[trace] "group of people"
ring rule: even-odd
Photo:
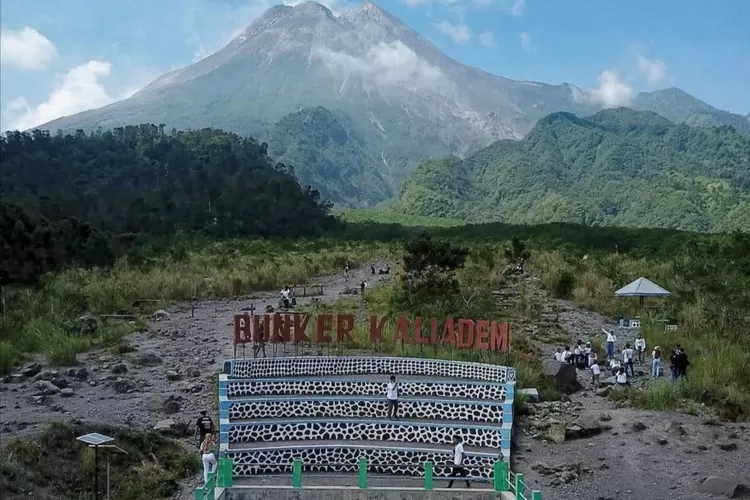
[[[615,378],[618,385],[629,386],[628,376],[635,377],[634,366],[636,362],[642,366],[646,364],[646,341],[639,332],[633,344],[627,342],[619,357],[615,355],[616,336],[614,332],[602,329],[606,337],[606,366]],[[584,346],[582,341],[578,340],[573,350],[568,346],[557,348],[554,357],[557,361],[574,364],[578,369],[591,371],[593,385],[598,387],[601,370],[596,352],[588,341]],[[677,345],[670,357],[671,380],[675,381],[686,376],[689,363],[685,350],[681,345]],[[656,379],[662,375],[662,352],[660,346],[656,346],[651,353],[651,376]]]
[[[470,484],[464,464],[465,453],[462,438],[458,435],[454,435],[453,440],[453,454],[451,479],[448,483],[447,487],[452,488],[455,478],[461,477],[465,478],[466,487],[470,489]],[[391,375],[386,388],[387,418],[396,420],[398,419],[399,397],[399,384],[395,376]]]

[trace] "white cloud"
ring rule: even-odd
[[[110,95],[103,86],[101,80],[110,75],[112,67],[109,62],[93,60],[69,70],[62,80],[53,90],[45,100],[37,105],[31,105],[24,96],[14,99],[8,103],[3,113],[3,122],[7,124],[5,128],[23,130],[38,126],[61,117],[67,116],[91,109],[100,107],[121,99],[127,98],[138,90],[139,86],[132,86],[115,96]]]
[[[627,105],[634,96],[634,90],[627,82],[621,79],[619,73],[614,69],[607,69],[600,74],[597,80],[598,86],[590,93],[590,97],[593,102],[607,107],[615,107]]]
[[[523,15],[525,8],[525,0],[502,0],[501,8],[505,11],[516,17]]]
[[[522,49],[525,51],[530,51],[532,46],[532,35],[528,32],[522,32],[519,36],[521,43]]]
[[[466,43],[471,39],[472,31],[468,26],[463,24],[455,25],[447,21],[443,21],[434,25],[439,31],[453,39],[457,43]]]
[[[399,41],[390,43],[382,42],[370,48],[363,58],[357,57],[341,52],[336,52],[322,46],[314,47],[312,51],[312,55],[322,60],[331,71],[339,76],[343,82],[347,82],[350,76],[359,76],[366,80],[379,86],[396,86],[410,90],[438,87],[446,80],[440,69],[419,58],[415,52]]]
[[[18,31],[6,30],[0,30],[0,63],[28,70],[43,70],[56,57],[57,51],[52,43],[35,29],[30,27],[25,27]]]
[[[481,45],[488,47],[492,47],[496,46],[494,38],[494,34],[490,31],[486,31],[479,34],[478,38]]]
[[[668,73],[666,64],[663,61],[656,59],[651,60],[641,55],[637,55],[637,63],[638,69],[643,76],[647,79],[649,83],[654,84],[660,83],[666,79]]]

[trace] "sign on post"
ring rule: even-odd
[[[509,324],[497,321],[447,318],[443,319],[415,317],[411,320],[405,316],[399,316],[392,331],[385,330],[388,317],[371,315],[369,319],[369,336],[372,342],[379,342],[390,337],[393,341],[405,344],[438,345],[450,345],[457,348],[474,349],[485,351],[507,351],[509,347]],[[326,344],[334,342],[345,343],[353,340],[352,335],[355,328],[355,316],[350,314],[319,314],[314,316],[301,314],[282,314],[250,315],[246,313],[234,316],[234,344],[245,344],[250,342],[303,343],[314,343]]]

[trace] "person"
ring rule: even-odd
[[[213,420],[208,415],[206,410],[200,410],[200,416],[196,422],[196,431],[199,435],[199,446],[204,440],[206,435],[209,434],[214,433],[215,428]]]
[[[596,351],[592,349],[589,354],[588,357],[588,365],[590,366],[595,363],[597,363],[598,357]]]
[[[253,348],[254,356],[256,359],[261,352],[262,352],[264,358],[266,357],[265,346],[265,340],[266,342],[265,333],[265,328],[263,322],[259,322],[259,326],[258,335],[256,339],[254,339]]]
[[[629,386],[630,384],[628,380],[626,371],[624,367],[620,367],[615,376],[616,376],[616,383],[621,386]]]
[[[659,346],[655,346],[655,347],[652,353],[652,365],[651,372],[653,378],[657,378],[660,376],[661,366],[661,350]]]
[[[364,294],[366,286],[366,280],[363,280],[360,285],[360,287],[361,295],[364,296]]]
[[[600,368],[596,360],[594,360],[589,369],[591,370],[592,374],[592,383],[594,387],[598,387],[599,385],[600,372]]]
[[[202,459],[204,479],[204,484],[208,484],[209,474],[216,471],[217,461],[215,453],[215,442],[213,434],[209,432],[204,438],[201,444],[200,449],[202,455]]]
[[[458,477],[462,477],[466,478],[467,474],[464,465],[464,448],[462,442],[462,438],[455,434],[453,438],[454,446],[453,452],[454,452],[452,475],[453,478]],[[452,488],[455,479],[451,479],[446,487]],[[470,484],[468,478],[466,480],[466,487],[470,489]]]
[[[347,261],[344,269],[345,277],[346,278],[348,278],[350,269],[350,263],[351,262]]]
[[[687,367],[689,366],[689,362],[688,357],[683,346],[678,346],[678,351],[676,356],[677,366],[677,378],[687,378]]]
[[[562,361],[568,363],[572,363],[573,355],[570,351],[569,346],[565,346],[565,347],[562,353]]]
[[[606,352],[607,360],[614,358],[614,351],[615,347],[616,337],[613,332],[605,329],[602,329],[606,335]]]
[[[376,274],[376,270],[374,265],[372,265],[370,266],[371,274],[374,275]]]
[[[613,376],[616,376],[619,371],[621,367],[621,364],[619,360],[615,358],[611,358],[609,363],[609,367],[611,371]]]
[[[562,349],[558,347],[555,352],[554,355],[554,359],[557,361],[561,362],[563,361],[562,354],[563,354]]]
[[[590,341],[587,341],[585,346],[584,349],[584,354],[587,359],[589,357],[591,352],[592,352],[592,346]]]
[[[670,378],[672,382],[676,381],[678,377],[678,360],[679,344],[676,349],[672,349],[670,357]]]
[[[630,343],[626,343],[625,350],[624,348],[622,352],[623,362],[623,366],[626,371],[629,367],[631,376],[634,376],[634,351],[631,347]]]
[[[646,341],[639,332],[639,334],[635,341],[635,348],[638,358],[639,365],[644,365],[644,360],[646,348]]]
[[[388,407],[388,419],[397,419],[398,407],[399,402],[398,393],[398,382],[396,381],[396,377],[392,375],[390,378],[390,382],[387,385],[387,391],[386,396]]]
[[[281,296],[283,303],[283,305],[285,309],[289,309],[290,305],[291,291],[289,286],[285,286],[282,290],[281,292]]]

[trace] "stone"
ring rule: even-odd
[[[176,381],[182,379],[181,375],[177,372],[173,370],[168,370],[166,373],[166,378],[171,381]]]
[[[565,428],[565,433],[566,439],[577,439],[589,437],[602,433],[605,429],[593,416],[580,416]]]
[[[647,429],[647,426],[643,423],[639,421],[634,421],[631,427],[634,431],[639,432],[643,431]]]
[[[42,394],[47,395],[51,395],[58,394],[61,390],[51,382],[44,380],[40,380],[34,383],[34,387],[39,390]]]
[[[124,363],[117,363],[111,367],[111,372],[114,374],[122,374],[127,373],[128,369]]]
[[[669,433],[675,435],[679,436],[683,436],[687,435],[687,432],[682,425],[678,422],[672,422],[668,430]]]
[[[165,433],[170,433],[177,423],[174,419],[165,419],[160,421],[154,426],[153,430],[158,432]]]
[[[748,487],[736,481],[717,476],[709,476],[703,481],[699,487],[699,491],[716,496],[723,496],[729,498],[739,498],[740,496],[750,492]]]
[[[179,412],[181,408],[180,404],[178,401],[172,400],[167,400],[164,405],[163,409],[166,414],[174,414]]]
[[[153,321],[157,322],[165,320],[170,320],[171,316],[167,311],[163,310],[158,310],[153,313],[152,318]]]
[[[616,377],[613,376],[611,377],[604,378],[600,380],[600,386],[603,387],[612,387],[616,385]]]
[[[68,387],[69,388],[62,388],[60,392],[61,396],[66,397],[71,397],[74,395],[74,391],[73,389]]]
[[[161,357],[153,353],[143,353],[133,359],[133,362],[139,366],[152,367],[160,365],[163,361]]]
[[[129,380],[121,378],[118,378],[112,385],[115,391],[119,393],[128,393],[133,391],[136,387],[134,383]]]
[[[718,443],[717,445],[721,450],[726,451],[735,451],[739,448],[738,447],[736,443],[729,442],[731,443]]]
[[[663,438],[657,438],[656,440],[657,444],[662,445],[662,446],[668,444],[668,443],[667,439]]]
[[[565,442],[566,438],[566,427],[562,424],[551,424],[548,429],[548,438],[552,441],[559,444]]]
[[[577,379],[577,372],[574,365],[557,361],[552,359],[546,359],[543,363],[542,371],[545,376],[551,379],[559,386],[564,389],[572,391],[578,390],[581,386]]]
[[[90,336],[96,332],[98,328],[99,324],[98,320],[95,316],[89,315],[85,315],[78,318],[73,324],[73,333],[83,336]]]
[[[608,413],[603,413],[599,414],[599,420],[602,421],[610,421],[612,420],[612,416]]]
[[[42,366],[38,363],[33,363],[25,367],[21,372],[21,374],[26,377],[33,377],[42,371]]]

